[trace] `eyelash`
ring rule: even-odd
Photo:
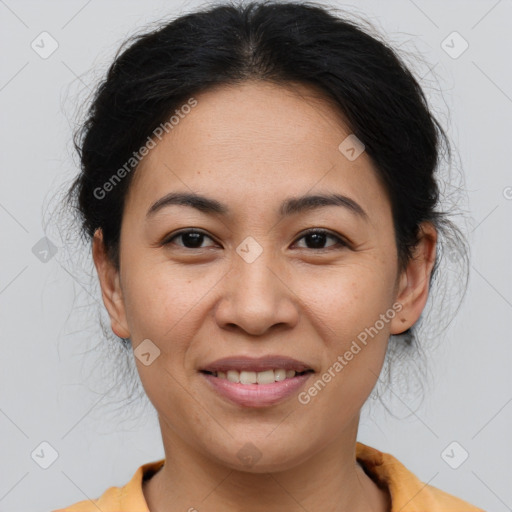
[[[347,247],[350,245],[347,242],[338,236],[327,230],[319,228],[314,228],[302,233],[300,237],[296,241],[300,240],[309,235],[315,234],[322,235],[335,239],[338,243],[329,247],[315,249],[309,249],[318,252],[325,251]],[[164,246],[170,245],[174,239],[186,234],[195,233],[200,234],[208,238],[213,239],[203,231],[196,229],[185,229],[187,230],[180,231],[174,234],[169,238],[165,239],[161,244]],[[190,248],[179,246],[184,249],[193,250],[207,249],[209,247]],[[308,249],[307,247],[303,247],[300,249]]]

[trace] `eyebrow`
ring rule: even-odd
[[[306,195],[287,198],[281,205],[279,212],[280,218],[324,207],[333,206],[344,207],[352,213],[366,221],[369,220],[368,214],[356,201],[344,195],[334,194],[324,194]],[[194,193],[189,193],[171,192],[158,200],[150,207],[146,215],[146,219],[151,217],[164,208],[170,206],[175,205],[192,207],[206,214],[215,214],[225,216],[229,214],[230,210],[228,206],[214,199]]]

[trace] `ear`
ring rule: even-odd
[[[103,235],[100,227],[95,232],[93,240],[92,250],[94,262],[98,275],[102,292],[102,296],[104,304],[110,316],[112,330],[119,338],[129,338],[130,336],[126,320],[125,309],[122,290],[120,285],[119,272],[107,256],[103,241]]]
[[[399,277],[399,283],[397,289],[396,301],[402,305],[402,308],[393,319],[390,326],[390,334],[399,334],[410,328],[419,318],[424,308],[428,298],[429,288],[429,282],[432,270],[434,266],[436,254],[437,232],[434,226],[429,222],[424,222],[420,227],[420,239],[415,249],[411,259]]]

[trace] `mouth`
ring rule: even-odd
[[[207,365],[199,371],[207,383],[209,389],[229,403],[244,407],[267,407],[282,402],[300,390],[315,371],[313,367],[301,361],[283,356],[268,356],[260,358],[252,358],[241,356],[221,359]]]
[[[200,372],[220,379],[224,379],[234,383],[239,383],[243,385],[257,384],[259,385],[270,384],[290,379],[310,373],[314,373],[314,370],[310,369],[302,371],[296,371],[292,369],[276,368],[278,369],[270,369],[262,371],[233,370],[221,371],[214,371],[202,370]]]

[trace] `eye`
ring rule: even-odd
[[[341,238],[324,229],[312,229],[303,234],[298,240],[305,239],[307,248],[312,249],[320,249],[318,250],[335,248],[336,246],[340,246],[347,247],[348,243]],[[336,241],[336,243],[328,247],[324,247],[325,241],[330,238]]]
[[[348,243],[341,238],[326,230],[325,229],[312,229],[304,233],[298,240],[305,240],[307,246],[298,248],[322,250],[340,247],[347,247]],[[181,239],[183,243],[174,245],[188,249],[199,249],[211,247],[202,245],[205,239],[214,240],[204,232],[194,229],[187,229],[174,234],[162,242],[164,246],[173,243],[177,239]],[[326,240],[330,238],[336,242],[325,248]]]
[[[175,244],[188,249],[198,249],[209,247],[207,246],[202,248],[202,244],[205,238],[212,240],[209,236],[202,232],[203,231],[188,229],[190,230],[184,230],[177,233],[163,241],[161,245],[167,245],[172,244],[173,240],[181,238],[183,243],[184,244]]]

